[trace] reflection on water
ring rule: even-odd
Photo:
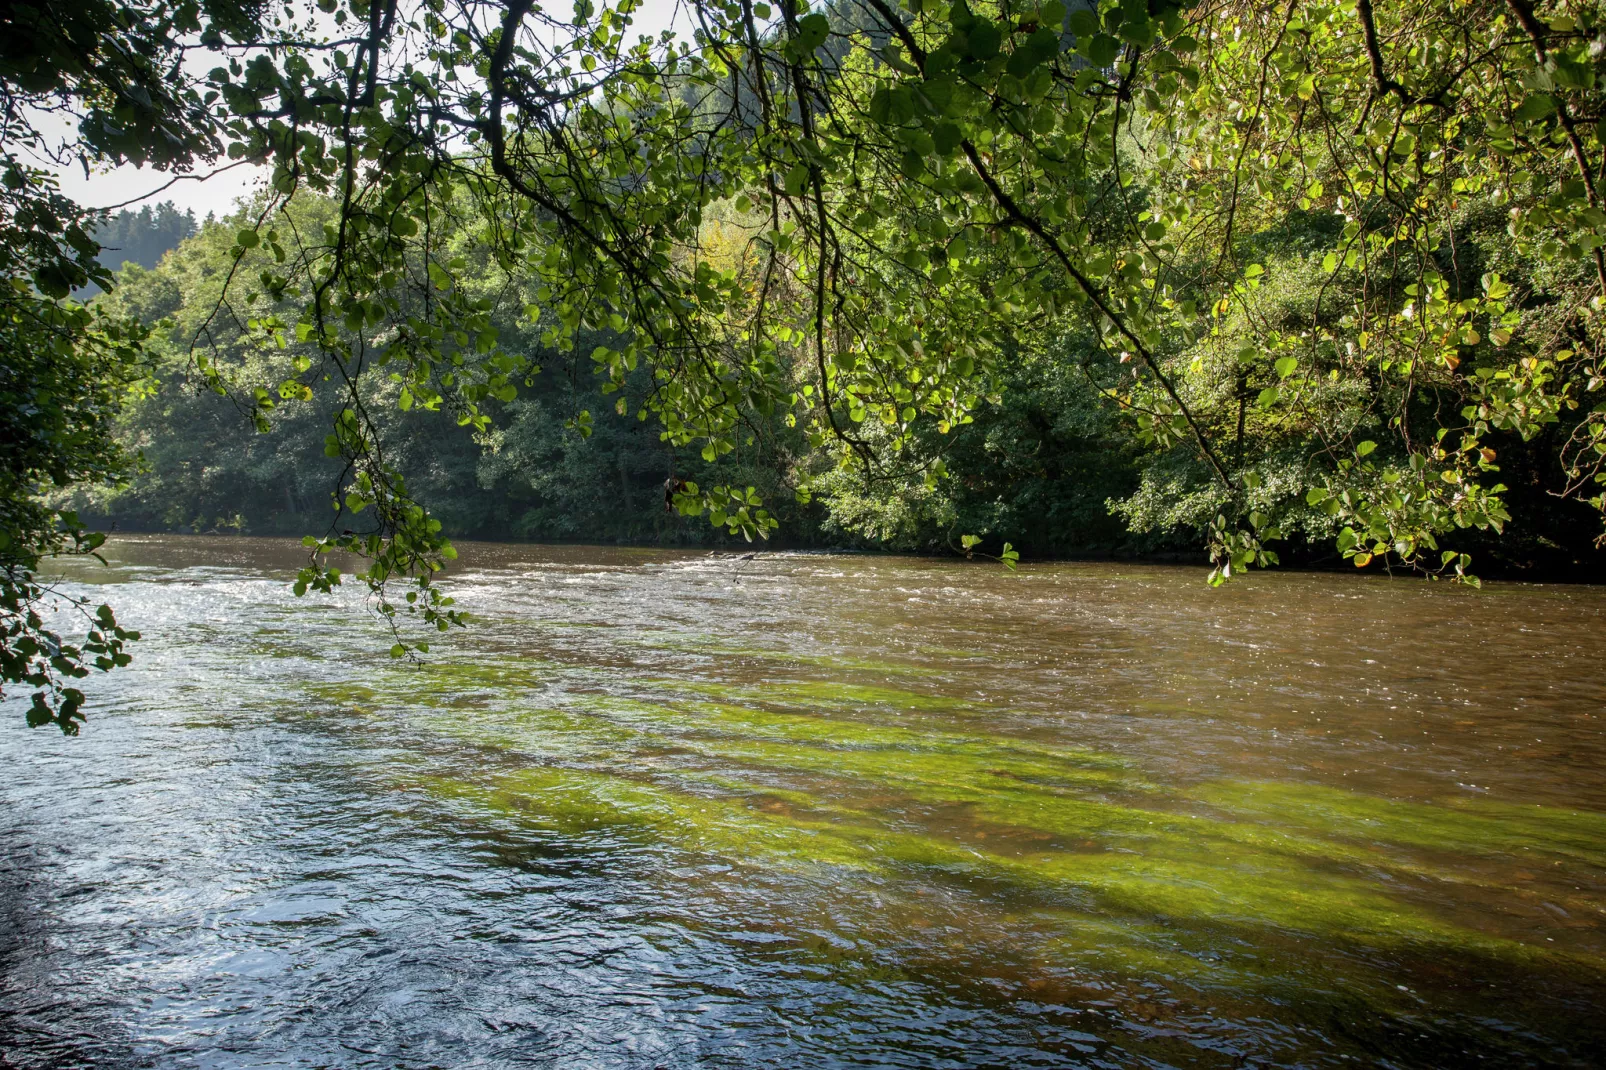
[[[1,710],[0,1048],[16,1066],[533,1066],[574,1067],[1598,1065],[1606,1061],[1606,709],[1606,590],[1492,584],[1481,592],[1376,578],[1267,574],[1212,592],[1194,569],[1046,564],[1016,574],[950,562],[826,555],[711,556],[638,550],[472,546],[452,584],[479,621],[414,668],[382,657],[389,642],[355,602],[295,601],[284,585],[297,548],[266,540],[151,538],[117,542],[111,569],[82,572],[147,636],[130,671],[97,680],[87,735],[71,741],[23,728],[19,709]]]

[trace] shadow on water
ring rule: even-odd
[[[19,838],[7,837],[0,845],[0,977],[4,977],[4,1000],[0,1002],[0,1069],[40,1064],[55,1067],[123,1067],[133,1063],[132,1046],[115,1001],[93,994],[64,990],[49,967],[50,959],[39,951],[58,942],[59,934],[50,917],[71,911],[72,890],[63,891],[51,881],[51,862]]]
[[[1011,574],[947,562],[770,554],[751,561],[659,551],[473,546],[451,582],[477,625],[444,641],[421,668],[395,663],[354,599],[297,602],[283,588],[296,548],[269,540],[150,539],[117,543],[112,569],[79,579],[113,584],[120,611],[148,634],[133,670],[96,682],[98,706],[85,739],[59,740],[0,724],[6,759],[0,1033],[15,1065],[308,1066],[1584,1066],[1606,1063],[1606,783],[1600,697],[1606,690],[1606,591],[1494,584],[1483,592],[1325,576],[1269,575],[1214,593],[1191,570],[1067,564]]]

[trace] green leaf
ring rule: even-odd
[[[1098,33],[1087,40],[1086,45],[1082,50],[1083,54],[1095,68],[1104,68],[1111,66],[1119,53],[1120,46],[1118,41],[1108,34]]]
[[[892,93],[886,87],[876,89],[872,95],[867,110],[872,121],[882,125],[889,125],[892,121]]]
[[[1066,21],[1067,27],[1079,41],[1087,39],[1098,33],[1100,29],[1100,25],[1096,11],[1079,6],[1071,11]]]
[[[797,45],[806,54],[811,54],[825,42],[829,33],[829,22],[826,16],[820,13],[814,13],[801,18],[798,23]]]
[[[1136,6],[1128,12],[1120,30],[1122,37],[1138,48],[1145,48],[1154,40],[1155,28],[1153,21],[1147,15],[1146,7]]]
[[[797,197],[803,193],[807,185],[810,173],[807,165],[800,163],[790,169],[785,178],[784,183],[785,192],[790,196]]]
[[[998,53],[1002,39],[1001,34],[997,26],[989,20],[980,19],[966,31],[967,51],[971,57],[980,60],[990,59]]]
[[[1544,93],[1531,93],[1522,102],[1514,113],[1514,118],[1521,122],[1532,122],[1548,116],[1556,110],[1556,103],[1554,97]]]

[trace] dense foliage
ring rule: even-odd
[[[586,337],[575,353],[542,348],[539,329],[524,316],[524,297],[500,300],[490,319],[505,344],[542,368],[510,403],[491,402],[492,430],[470,436],[447,413],[397,412],[394,380],[369,379],[365,402],[380,421],[398,468],[451,536],[695,544],[731,538],[699,521],[665,509],[665,479],[707,483],[716,472],[735,477],[778,505],[783,544],[938,549],[957,546],[962,532],[991,532],[1038,553],[1083,553],[1136,548],[1105,504],[1135,489],[1137,451],[1123,446],[1119,428],[1058,354],[1021,353],[998,404],[985,407],[955,442],[933,441],[963,480],[865,483],[860,466],[829,472],[833,459],[779,419],[760,425],[754,441],[711,466],[695,448],[675,449],[634,412],[652,386],[644,368],[626,378],[627,412],[598,410],[582,433],[579,415],[596,404],[595,364],[584,354],[613,337],[605,332]],[[145,346],[148,374],[144,390],[123,405],[116,438],[144,463],[131,481],[78,488],[59,497],[92,524],[138,530],[296,534],[328,528],[341,464],[324,453],[326,429],[341,400],[334,382],[313,382],[314,401],[269,410],[270,435],[241,434],[241,412],[233,399],[206,389],[190,358],[190,344],[216,303],[240,219],[213,224],[154,271],[126,267],[101,309],[160,327]],[[294,368],[302,349],[252,346],[250,334],[213,325],[208,349],[229,365],[235,394],[275,389]],[[813,479],[829,491],[807,506],[795,503],[797,485]],[[300,225],[316,222],[300,209]]]
[[[163,313],[154,402],[129,418],[183,420],[196,400],[164,384],[184,369],[263,428],[321,425],[336,513],[296,588],[341,583],[326,554],[357,551],[379,612],[444,629],[462,621],[432,577],[454,553],[429,494],[469,470],[499,501],[498,480],[541,480],[588,433],[700,461],[672,484],[677,511],[749,539],[777,529],[776,500],[789,492],[818,524],[912,546],[953,539],[969,551],[1028,511],[1123,539],[1095,503],[1108,496],[1126,529],[1157,539],[1188,535],[1209,549],[1217,582],[1309,539],[1354,562],[1471,580],[1472,551],[1519,542],[1578,561],[1583,516],[1599,531],[1606,435],[1598,351],[1606,276],[1603,12],[1592,1],[1535,8],[1526,0],[1241,3],[840,0],[829,7],[695,0],[688,33],[650,40],[633,34],[634,0],[599,3],[327,0],[224,21],[194,7],[120,15],[101,32],[142,46],[104,55],[170,57],[185,32],[213,46],[219,65],[199,79],[174,61],[158,93],[117,110],[101,103],[145,71],[92,61],[27,91],[89,104],[80,151],[120,158],[149,140],[171,164],[218,154],[272,164],[271,190],[226,232],[204,232],[186,263],[141,275],[99,314],[152,324]],[[573,406],[592,373],[619,423]],[[287,514],[317,511],[316,492],[291,487]],[[626,493],[652,464],[619,461]],[[8,85],[42,77],[11,55]],[[398,631],[394,654],[421,646]]]

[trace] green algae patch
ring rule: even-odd
[[[411,726],[496,759],[417,782],[438,797],[584,842],[601,833],[783,879],[850,887],[946,888],[1020,903],[1066,963],[1170,977],[1201,985],[1268,984],[1306,968],[1297,947],[1342,947],[1362,989],[1380,986],[1368,958],[1453,957],[1523,969],[1566,968],[1606,977],[1606,962],[1594,949],[1537,943],[1534,931],[1500,912],[1453,917],[1430,892],[1442,882],[1482,883],[1493,897],[1506,894],[1502,869],[1467,870],[1465,857],[1517,857],[1598,870],[1606,861],[1606,817],[1472,800],[1447,804],[1397,803],[1344,790],[1287,782],[1222,780],[1166,789],[1122,756],[985,730],[978,705],[885,686],[799,681],[621,680],[616,670],[492,659],[385,675],[380,687],[311,686],[323,701],[400,710]],[[1210,948],[1235,943],[1257,946],[1257,956],[1222,961]]]
[[[429,663],[419,672],[424,686],[431,690],[449,690],[467,687],[490,689],[501,693],[542,681],[551,675],[552,663],[535,659],[528,659],[512,663],[501,661],[465,661]]]
[[[1474,798],[1452,799],[1432,804],[1395,801],[1321,786],[1275,782],[1212,782],[1192,795],[1223,811],[1309,832],[1327,838],[1515,858],[1540,852],[1606,871],[1606,814],[1531,805],[1525,806]]]
[[[320,703],[346,708],[352,707],[371,708],[390,696],[372,686],[342,681],[308,681],[301,686],[308,698]]]
[[[1339,939],[1355,947],[1423,953],[1433,950],[1534,967],[1563,959],[1599,970],[1602,964],[1456,925],[1359,877],[1324,873],[1293,861],[1294,855],[1235,846],[1229,838],[1200,837],[1194,825],[1165,825],[1163,814],[1110,805],[1084,808],[1081,832],[1094,838],[1146,829],[1143,850],[1000,852],[974,838],[937,834],[920,826],[918,805],[879,811],[739,779],[642,773],[630,776],[590,769],[540,768],[470,782],[435,781],[431,790],[521,817],[533,825],[574,835],[605,828],[631,830],[653,844],[771,870],[827,867],[907,880],[960,880],[1038,896],[1044,905],[1077,906],[1066,918],[1163,918],[1172,926],[1199,934],[1264,931]]]
[[[427,777],[417,783],[444,797],[469,801],[520,817],[538,827],[571,835],[602,829],[627,830],[650,836],[651,841],[687,851],[715,853],[731,861],[764,865],[841,866],[885,872],[892,864],[964,868],[975,860],[972,852],[928,838],[796,814],[779,815],[762,808],[763,795],[744,800],[698,795],[636,779],[585,770],[541,767],[476,782]],[[870,816],[831,811],[831,817]]]
[[[651,682],[668,694],[706,695],[717,701],[756,702],[770,706],[815,709],[858,709],[875,708],[888,711],[959,713],[976,710],[976,705],[966,700],[890,686],[832,681],[777,679],[736,684],[662,679]]]
[[[692,727],[731,741],[734,748],[761,748],[766,744],[780,744],[772,753],[784,764],[800,756],[799,746],[822,749],[850,764],[856,752],[868,753],[896,764],[904,774],[951,776],[980,763],[988,774],[1104,788],[1149,786],[1133,773],[1129,761],[1083,748],[1051,746],[999,735],[945,731],[846,718],[712,702],[644,706],[648,719],[658,724]]]
[[[641,740],[640,733],[578,710],[560,707],[527,709],[485,717],[478,710],[473,717],[436,710],[415,719],[418,726],[476,747],[500,750],[521,759],[616,760],[636,749]]]

